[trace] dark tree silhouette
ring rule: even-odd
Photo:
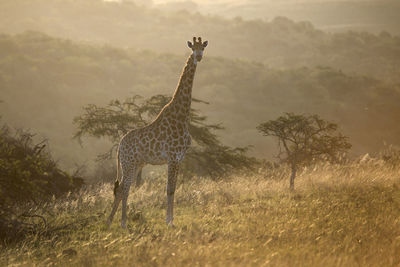
[[[351,144],[347,142],[347,138],[337,131],[337,124],[323,120],[317,115],[306,116],[304,115],[298,115],[291,113],[286,113],[285,115],[273,120],[260,124],[257,128],[263,135],[277,137],[279,144],[279,158],[291,167],[290,188],[292,191],[294,188],[294,180],[299,166],[306,165],[321,159],[332,161],[337,161],[344,152],[351,148]]]
[[[124,101],[114,100],[104,107],[99,107],[93,104],[83,107],[84,111],[82,115],[74,118],[74,123],[78,129],[73,137],[79,140],[85,135],[99,138],[104,137],[109,139],[113,144],[108,152],[99,156],[99,160],[111,159],[118,145],[120,138],[130,130],[144,126],[150,122],[170,100],[170,97],[163,95],[157,95],[147,98],[136,95],[128,98]],[[181,168],[184,175],[188,176],[199,175],[210,175],[217,177],[232,169],[251,168],[256,163],[255,159],[244,155],[248,148],[233,148],[223,145],[216,134],[212,131],[224,129],[220,124],[210,124],[206,122],[207,117],[199,114],[198,110],[192,108],[189,129],[193,140],[193,144],[186,154]],[[209,103],[193,98],[193,102],[207,104]],[[136,180],[140,183],[140,178]]]

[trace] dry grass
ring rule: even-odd
[[[400,266],[400,169],[378,160],[366,160],[361,163],[352,163],[344,166],[322,165],[304,171],[296,180],[296,192],[289,193],[286,171],[281,169],[270,170],[265,178],[265,172],[247,177],[239,175],[220,182],[200,178],[179,186],[176,193],[175,229],[170,229],[165,224],[165,180],[161,177],[153,177],[129,197],[128,231],[120,229],[120,210],[110,230],[105,227],[105,219],[109,212],[112,200],[112,189],[108,184],[84,191],[77,197],[72,197],[47,206],[48,218],[53,218],[52,225],[61,225],[89,218],[85,221],[46,237],[32,236],[22,243],[11,245],[2,249],[0,256],[0,265],[21,266],[39,265],[76,266],[150,266],[167,265],[234,266],[396,266]]]

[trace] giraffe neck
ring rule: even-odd
[[[196,71],[196,64],[194,64],[194,60],[191,54],[188,59],[184,68],[177,87],[174,94],[170,105],[175,106],[175,110],[180,113],[181,117],[185,117],[186,120],[189,115],[190,111],[192,96],[192,89],[195,71]]]

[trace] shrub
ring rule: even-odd
[[[27,222],[33,218],[43,218],[39,215],[28,212],[29,207],[62,195],[67,192],[75,190],[79,188],[83,185],[83,179],[78,177],[73,177],[58,168],[57,164],[51,157],[46,147],[48,142],[45,140],[35,144],[33,138],[35,135],[26,131],[19,130],[14,134],[7,126],[3,126],[0,130],[0,240],[11,240],[19,238],[30,232],[35,231],[35,223]]]

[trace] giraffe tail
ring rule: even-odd
[[[118,146],[117,152],[117,156],[116,154],[117,160],[117,176],[116,180],[114,184],[114,188],[113,193],[114,191],[114,196],[116,196],[117,190],[120,184],[120,165],[119,148]]]

